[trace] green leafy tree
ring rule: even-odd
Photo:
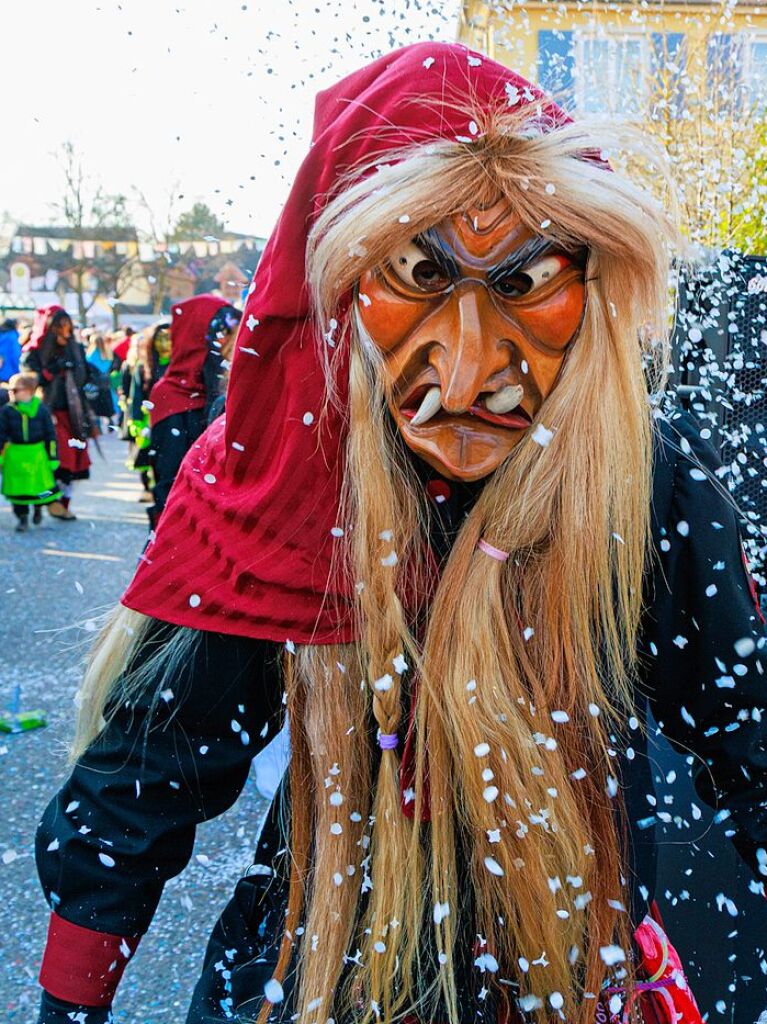
[[[207,236],[217,236],[225,230],[224,224],[214,213],[205,202],[196,202],[189,211],[182,213],[177,220],[172,233],[172,240],[190,240],[201,239]]]

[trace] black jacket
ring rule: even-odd
[[[71,369],[79,393],[83,411],[88,409],[84,388],[89,379],[88,365],[82,345],[70,338],[65,347],[46,345],[45,351],[40,347],[27,351],[22,358],[22,366],[26,370],[36,374],[41,385],[46,406],[53,411],[67,411],[69,407],[65,384],[65,372]]]
[[[760,861],[767,843],[767,687],[764,625],[743,560],[737,517],[730,499],[713,478],[719,462],[688,416],[663,423],[655,460],[653,502],[654,557],[646,579],[647,610],[641,635],[642,679],[636,697],[638,719],[617,759],[629,826],[629,863],[635,914],[654,897],[656,863],[652,775],[643,723],[650,710],[674,745],[698,758],[697,783],[701,798],[730,817],[733,842],[760,880],[766,870]],[[230,807],[244,785],[253,756],[269,742],[281,725],[280,648],[269,642],[202,633],[193,655],[172,687],[174,700],[153,702],[149,694],[129,708],[122,707],[45,812],[37,837],[38,870],[47,897],[59,915],[86,928],[123,935],[140,935],[148,928],[165,882],[181,871],[191,856],[196,825]],[[188,1024],[210,1024],[225,997],[236,1009],[271,977],[285,895],[277,817],[273,812],[267,819],[256,858],[265,867],[242,880],[213,937]],[[40,1019],[45,1024],[67,1020],[49,999]],[[97,858],[106,840],[117,869],[105,867]],[[229,949],[226,977],[213,967]],[[447,502],[437,508],[448,521],[456,513]],[[88,1014],[88,1024],[101,1024],[107,1017]],[[259,1006],[246,1007],[255,1018]]]
[[[35,416],[31,417],[23,416],[19,409],[11,402],[0,407],[0,451],[7,442],[18,444],[34,444],[44,441],[51,458],[56,458],[56,443],[55,428],[50,414],[47,408],[41,403]]]

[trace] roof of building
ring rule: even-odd
[[[64,226],[45,226],[41,227],[19,224],[16,230],[16,236],[101,242],[106,241],[112,242],[129,241],[137,241],[137,230],[132,227],[111,227],[78,229]]]

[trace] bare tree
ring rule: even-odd
[[[81,326],[85,325],[88,313],[100,294],[116,301],[132,283],[137,258],[135,252],[121,253],[117,252],[117,244],[108,239],[109,234],[123,233],[126,241],[135,240],[135,233],[128,214],[126,197],[121,194],[107,193],[101,185],[93,186],[85,173],[81,159],[72,142],[66,141],[59,156],[64,184],[61,200],[53,205],[58,217],[68,229],[74,243],[71,260],[61,269],[78,297],[78,315]],[[98,238],[101,232],[109,243],[91,256],[86,256],[84,243],[104,241]]]
[[[155,316],[159,316],[169,289],[169,276],[174,263],[169,247],[173,239],[176,220],[176,205],[180,197],[179,192],[180,183],[176,181],[172,185],[161,208],[157,208],[151,204],[144,193],[137,186],[133,189],[135,200],[143,216],[144,226],[139,233],[142,241],[152,246],[153,256],[152,261],[143,261],[142,269],[150,288],[152,311]]]

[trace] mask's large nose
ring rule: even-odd
[[[491,377],[509,365],[510,357],[507,346],[497,344],[500,339],[494,330],[495,317],[491,302],[484,286],[475,282],[464,282],[456,288],[448,303],[439,312],[436,324],[433,319],[428,328],[438,342],[430,352],[429,361],[439,374],[443,408],[452,415],[466,412],[475,401]]]

